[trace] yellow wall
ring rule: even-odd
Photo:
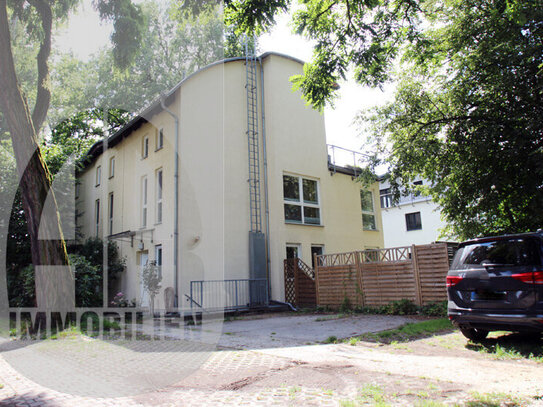
[[[175,103],[168,107],[180,118],[180,202],[179,305],[189,307],[184,295],[189,293],[191,280],[248,278],[249,214],[246,96],[245,91],[245,66],[243,61],[232,61],[224,64],[216,64],[186,79],[176,92]],[[383,247],[383,240],[377,183],[373,186],[375,211],[378,231],[363,231],[360,203],[360,185],[344,174],[330,175],[327,165],[327,154],[323,116],[305,105],[299,92],[292,93],[289,77],[302,71],[301,64],[291,59],[272,54],[264,58],[266,134],[267,145],[270,213],[270,239],[272,299],[284,300],[283,263],[287,243],[301,243],[303,260],[311,265],[310,249],[312,244],[324,245],[325,253],[356,250],[366,247]],[[163,244],[163,288],[173,286],[174,132],[173,120],[166,112],[160,112],[114,147],[107,150],[90,165],[80,177],[81,184],[78,211],[83,214],[78,221],[85,236],[93,236],[94,201],[101,199],[102,236],[107,236],[107,196],[112,190],[115,194],[113,234],[129,230],[136,232],[132,246],[128,237],[117,240],[127,261],[127,269],[118,288],[132,298],[141,299],[139,253],[138,246],[142,239],[150,260],[154,260],[154,245]],[[285,223],[282,179],[285,173],[309,177],[319,181],[321,218],[322,226],[293,225]],[[155,170],[163,167],[163,222],[155,226]],[[141,226],[141,178],[148,175],[148,225],[144,230]],[[155,134],[158,127],[165,128],[164,149],[155,152]],[[149,158],[141,159],[142,137],[150,135]],[[113,154],[116,158],[116,176],[108,181],[108,162]],[[102,184],[98,188],[93,185],[97,165],[102,166]],[[157,309],[165,306],[162,294],[158,296]]]

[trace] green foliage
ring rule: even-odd
[[[446,300],[440,302],[430,303],[425,305],[420,308],[420,312],[422,315],[440,317],[446,317],[447,315],[447,311],[448,303]]]
[[[83,307],[101,307],[103,303],[103,282],[103,241],[97,238],[92,238],[79,245],[70,245],[69,250],[69,260],[75,276],[75,286],[76,306]],[[35,287],[34,268],[29,259],[27,265],[14,264],[8,271],[8,291],[11,306],[26,307],[35,306]],[[116,280],[118,274],[125,269],[125,259],[120,257],[118,246],[114,242],[108,241],[108,274],[109,284]]]
[[[335,336],[330,336],[323,342],[329,344],[333,344],[337,342],[337,337]]]
[[[359,313],[370,314],[400,315],[415,315],[420,312],[420,308],[410,300],[402,299],[403,300],[393,301],[385,305],[374,307],[370,306],[366,306],[360,307],[355,308],[355,312]]]
[[[332,103],[335,97],[336,83],[342,79],[346,79],[348,69],[353,67],[355,79],[361,84],[375,86],[383,84],[389,77],[391,64],[398,53],[403,41],[418,42],[421,9],[417,0],[367,0],[363,1],[341,0],[333,1],[311,0],[302,0],[293,15],[293,27],[295,32],[315,42],[313,60],[305,66],[303,75],[292,78],[296,89],[300,89],[308,102],[318,109],[322,109],[326,103]],[[225,19],[227,23],[236,27],[239,32],[260,33],[269,29],[273,26],[277,14],[287,11],[292,6],[290,1],[233,0],[225,2]]]
[[[443,7],[428,8],[427,12],[434,23],[424,34],[425,39],[408,48],[404,56],[406,63],[399,74],[400,79],[394,102],[360,118],[372,120],[374,150],[385,158],[390,168],[390,178],[397,197],[401,191],[400,185],[410,185],[415,177],[420,176],[431,181],[427,191],[440,206],[442,215],[450,225],[448,233],[463,239],[486,235],[534,231],[543,224],[543,190],[540,185],[543,174],[543,106],[541,102],[543,94],[543,24],[543,9],[534,2],[512,2],[493,0],[482,4],[473,0],[446,1]]]
[[[396,329],[387,330],[374,333],[369,333],[358,336],[362,340],[373,341],[385,343],[400,342],[404,342],[432,335],[440,332],[449,331],[454,328],[448,318],[442,318],[413,323],[410,323],[403,325]]]
[[[352,309],[352,305],[349,298],[346,296],[345,296],[342,303],[339,308],[339,312],[342,313],[346,313],[351,311]]]

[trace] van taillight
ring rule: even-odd
[[[525,283],[536,284],[543,284],[543,271],[535,271],[537,272],[532,272],[513,274],[511,277],[517,280]]]
[[[455,286],[457,284],[464,278],[460,276],[447,276],[446,279],[446,286],[449,287]]]

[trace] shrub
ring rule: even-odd
[[[420,311],[422,315],[431,316],[447,317],[447,303],[446,299],[445,301],[430,303],[423,306],[422,306]]]
[[[347,313],[351,311],[352,309],[351,303],[348,297],[346,296],[345,296],[342,303],[339,308],[339,312],[343,313]]]

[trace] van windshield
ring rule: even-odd
[[[532,238],[512,238],[514,239],[499,240],[481,243],[470,244],[462,247],[457,251],[451,268],[455,270],[464,269],[487,265],[508,266],[535,266],[540,265],[540,261],[537,240]]]

